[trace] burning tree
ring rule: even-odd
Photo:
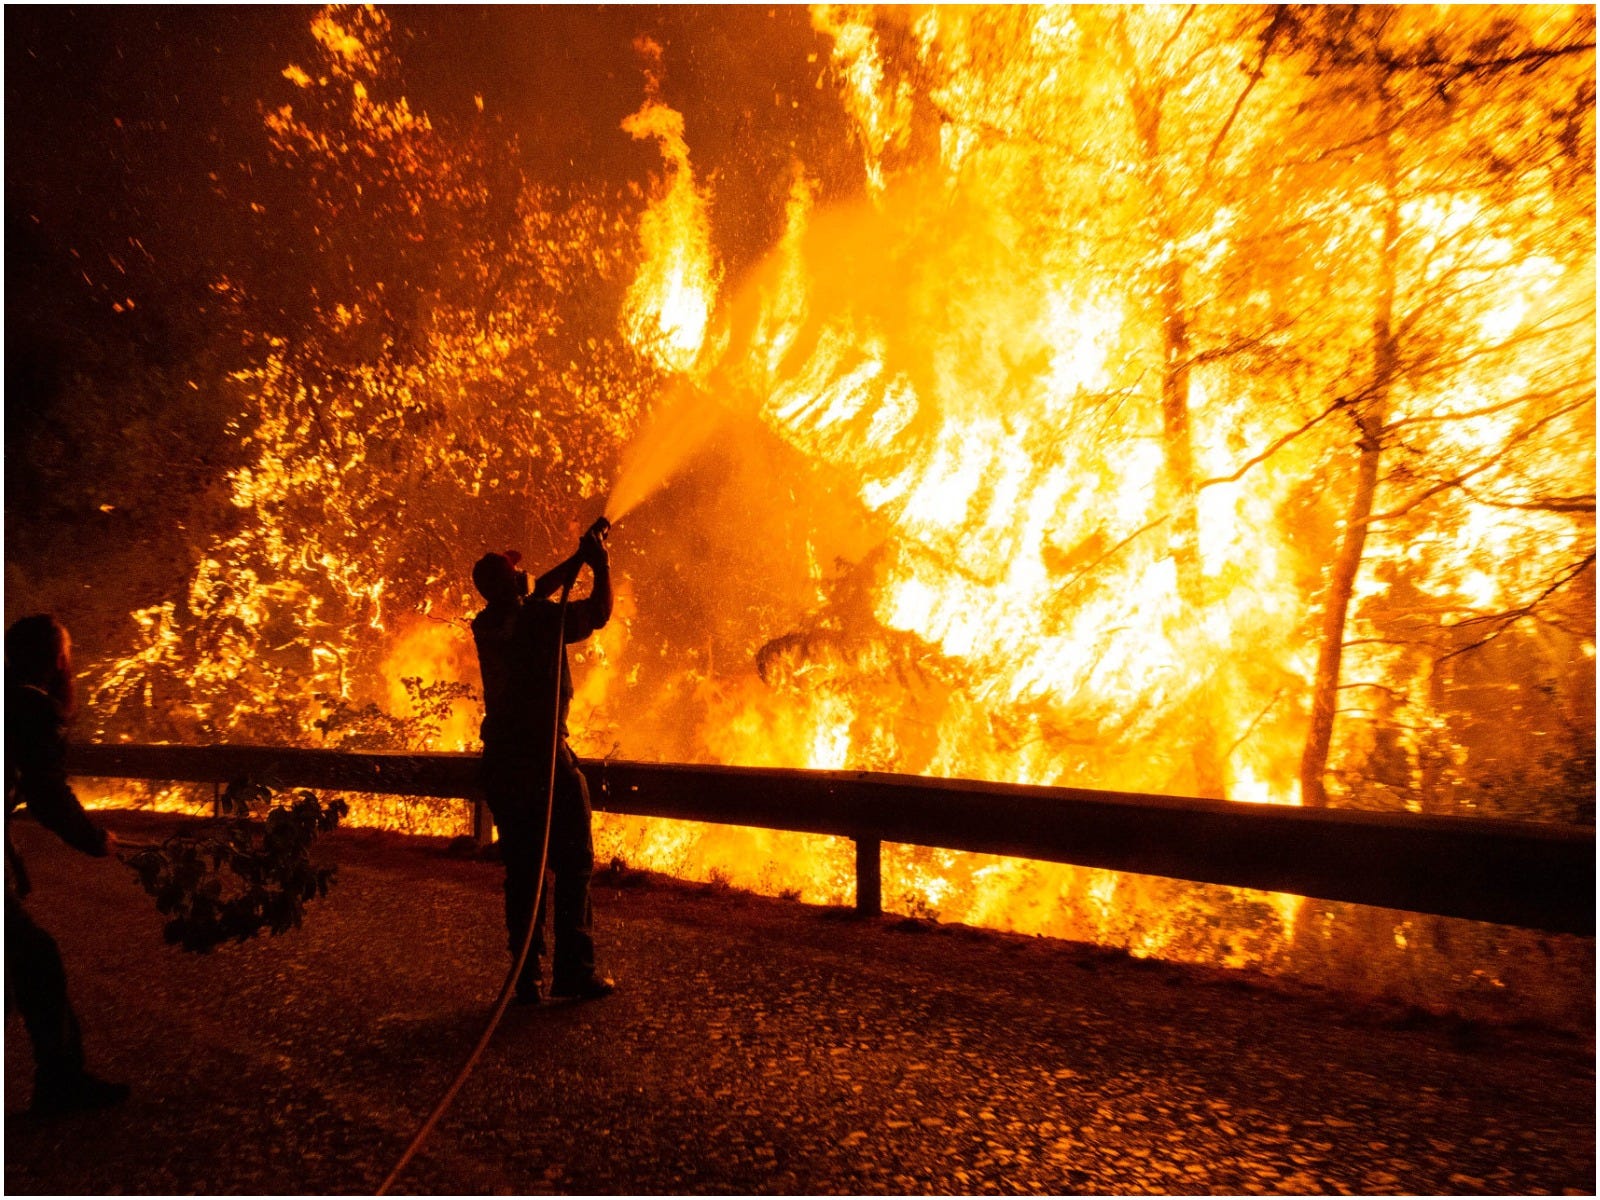
[[[389,726],[405,745],[468,740],[475,724],[469,713],[440,713],[440,681],[461,686],[460,646],[436,629],[459,617],[468,603],[457,566],[494,535],[555,541],[551,502],[591,494],[630,415],[643,367],[619,340],[610,320],[622,285],[623,217],[606,217],[592,198],[556,194],[520,177],[512,147],[497,144],[486,127],[445,136],[404,101],[383,15],[359,10],[322,13],[311,26],[319,53],[314,70],[286,69],[295,102],[264,110],[275,186],[251,211],[305,270],[288,273],[304,288],[285,302],[277,264],[260,293],[245,279],[216,285],[264,320],[232,382],[244,410],[237,432],[255,458],[230,477],[234,527],[222,530],[182,596],[138,613],[145,645],[113,666],[96,688],[96,714],[116,728],[137,701],[158,737],[296,741],[320,727],[337,743],[382,724],[383,710],[350,707],[375,700],[404,713],[408,699],[434,706],[419,727]]]
[[[1359,798],[1364,776],[1413,808],[1475,803],[1449,787],[1465,748],[1449,734],[1454,674],[1483,670],[1460,662],[1526,619],[1543,625],[1526,646],[1531,659],[1549,664],[1531,680],[1515,667],[1498,685],[1512,693],[1538,690],[1584,654],[1584,589],[1592,593],[1594,324],[1592,195],[1576,187],[1568,152],[1592,134],[1593,86],[1541,67],[1593,53],[1593,23],[1555,19],[1545,12],[1500,13],[1468,32],[1405,12],[1332,13],[1301,32],[1319,79],[1317,118],[1339,117],[1339,133],[1321,139],[1345,195],[1343,244],[1369,266],[1343,275],[1368,287],[1344,294],[1368,315],[1348,366],[1329,381],[1354,439],[1354,469],[1330,472],[1348,479],[1340,540],[1327,583],[1301,782],[1308,803],[1328,803],[1324,781],[1339,695],[1362,691],[1346,726],[1345,790]],[[1355,647],[1365,677],[1347,681],[1341,671],[1352,609],[1368,628]],[[1548,815],[1561,814],[1572,778],[1556,779]],[[1582,718],[1582,693],[1565,697],[1567,726]],[[1559,757],[1581,762],[1583,749],[1564,738]]]

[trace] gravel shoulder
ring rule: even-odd
[[[1240,975],[1140,961],[1078,945],[851,914],[646,877],[601,875],[595,888],[596,942],[620,990],[608,1000],[510,1011],[474,1075],[396,1188],[399,1192],[470,1194],[1260,1193],[1593,1194],[1596,1188],[1594,1039],[1410,1017]],[[498,864],[449,854],[441,841],[345,830],[328,839],[339,881],[298,930],[197,957],[162,945],[160,917],[125,867],[76,855],[25,821],[16,836],[36,885],[29,912],[59,940],[93,1069],[133,1084],[133,1099],[113,1112],[43,1120],[27,1114],[32,1062],[19,1017],[8,1015],[5,1038],[5,1191],[10,1194],[338,1194],[375,1190],[479,1037],[505,970]],[[171,819],[102,813],[122,837],[148,840]]]

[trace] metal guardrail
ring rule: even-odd
[[[1287,807],[1058,787],[1040,787],[871,773],[681,765],[609,760],[584,762],[595,808],[610,812],[834,835],[855,840],[858,909],[881,912],[880,843],[888,841],[1058,862],[1469,919],[1591,937],[1595,934],[1595,829],[1528,822]],[[246,746],[76,744],[69,749],[68,770],[83,776],[220,783],[248,777],[271,786],[481,800],[476,754],[357,752]]]

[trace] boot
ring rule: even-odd
[[[76,1112],[101,1110],[121,1104],[129,1097],[130,1089],[127,1084],[105,1081],[87,1072],[81,1072],[71,1075],[49,1075],[36,1078],[31,1111],[38,1115],[50,1116]]]

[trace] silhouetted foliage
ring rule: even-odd
[[[432,748],[456,701],[476,702],[479,696],[469,685],[455,681],[424,682],[420,676],[406,676],[401,681],[411,706],[410,716],[394,716],[372,702],[359,706],[341,698],[322,696],[324,716],[313,723],[330,747],[353,750],[376,749],[400,749],[423,750]]]
[[[345,801],[336,798],[324,805],[311,791],[296,791],[291,798],[276,802],[269,787],[241,780],[230,785],[221,800],[225,816],[196,833],[176,833],[161,844],[118,856],[138,874],[140,883],[168,919],[163,932],[167,942],[191,951],[208,952],[225,941],[244,942],[266,929],[274,936],[300,926],[306,901],[327,895],[337,868],[314,863],[309,850],[319,834],[334,829],[347,812]]]

